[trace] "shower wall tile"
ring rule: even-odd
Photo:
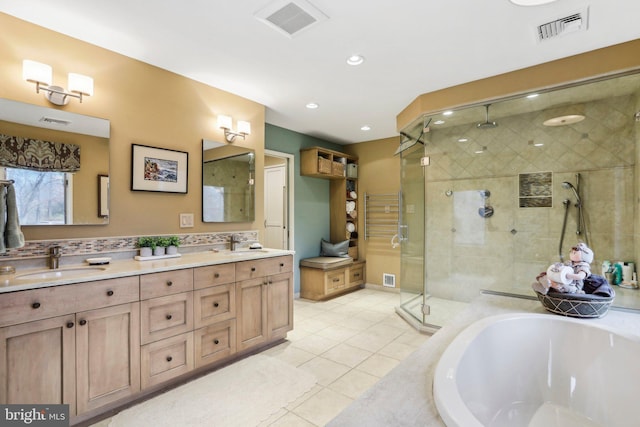
[[[570,247],[584,238],[576,234],[577,213],[575,196],[561,185],[564,180],[575,184],[576,173],[581,173],[581,189],[591,246],[595,254],[592,270],[599,271],[602,260],[637,260],[640,256],[640,238],[637,189],[639,185],[635,170],[640,142],[640,126],[630,120],[634,112],[640,110],[638,96],[622,96],[578,105],[586,117],[584,121],[569,126],[547,127],[542,125],[543,121],[562,114],[575,113],[575,106],[550,109],[500,119],[498,127],[484,130],[471,125],[432,130],[427,148],[432,164],[426,168],[426,212],[428,292],[435,296],[465,295],[463,300],[485,288],[508,288],[524,294],[531,294],[530,283],[551,263],[559,260],[559,241],[565,209],[563,199],[571,200],[562,254],[567,260]],[[482,234],[482,244],[476,246],[456,244],[454,228],[454,197],[445,196],[447,189],[454,192],[486,189],[492,192],[488,201],[495,209],[493,216],[483,221],[483,230],[473,231]],[[553,172],[553,206],[549,208],[518,208],[518,174],[533,172]],[[461,136],[468,138],[468,142],[457,142]],[[478,212],[468,213],[470,222]],[[485,151],[479,155],[474,152],[484,147]],[[533,143],[543,143],[543,147],[535,147]]]

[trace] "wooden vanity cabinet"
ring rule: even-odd
[[[236,270],[237,320],[237,340],[238,352],[261,344],[273,339],[286,336],[286,332],[293,329],[293,289],[292,256],[287,256],[245,261],[236,263]]]
[[[0,309],[6,309],[0,316],[0,399],[0,403],[69,403],[71,417],[78,414],[137,393],[140,389],[139,350],[139,280],[136,276],[85,283],[15,292],[2,295]],[[28,321],[29,314],[37,321]]]

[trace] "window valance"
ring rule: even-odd
[[[80,170],[80,146],[75,144],[70,144],[19,137],[0,134],[0,166],[41,171],[66,172],[74,172]]]

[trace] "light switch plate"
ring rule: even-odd
[[[180,228],[189,228],[194,227],[194,215],[191,213],[181,213],[180,216]]]

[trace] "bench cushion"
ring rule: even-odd
[[[315,268],[325,270],[351,265],[353,263],[353,259],[349,257],[348,258],[342,257],[314,257],[300,260],[300,266],[302,267]]]

